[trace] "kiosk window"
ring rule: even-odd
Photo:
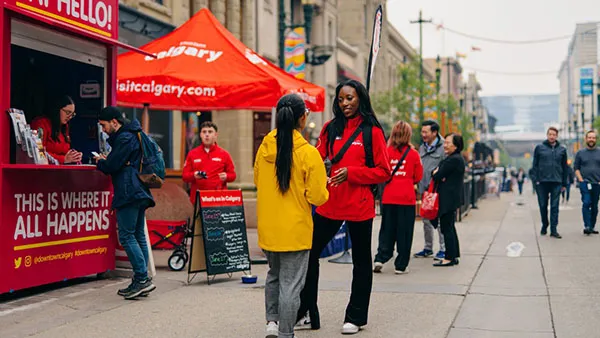
[[[71,147],[83,153],[82,163],[90,163],[92,151],[99,152],[99,145],[97,116],[98,112],[104,105],[105,100],[106,64],[106,51],[92,43],[12,20],[13,30],[11,34],[11,107],[23,110],[29,124],[36,117],[51,113],[53,103],[60,95],[69,95],[75,103],[75,115],[70,122]]]

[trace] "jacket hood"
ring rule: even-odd
[[[277,152],[277,140],[276,142],[277,128],[264,137],[263,144],[263,149],[261,154],[267,162],[275,163]],[[294,151],[308,144],[308,143],[301,133],[294,129],[293,134],[293,149]]]
[[[141,125],[139,121],[136,119],[134,119],[128,124],[123,125],[123,127],[124,131],[128,131],[136,133],[142,131]]]

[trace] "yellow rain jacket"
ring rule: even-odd
[[[298,131],[294,130],[293,141],[293,152],[290,188],[283,196],[279,190],[276,175],[275,161],[277,152],[276,135],[276,129],[265,136],[256,156],[254,167],[254,182],[257,188],[258,241],[261,248],[268,251],[277,252],[284,252],[308,250],[312,247],[313,224],[311,204],[319,206],[328,201],[327,178],[324,164],[317,149],[308,143]]]

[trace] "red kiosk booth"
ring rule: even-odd
[[[20,147],[15,144],[12,122],[7,113],[0,120],[0,277],[0,294],[31,287],[104,272],[115,268],[116,223],[111,213],[112,189],[109,177],[97,171],[93,165],[35,165],[23,160]],[[115,104],[117,46],[146,53],[118,42],[118,0],[4,0],[0,6],[0,77],[3,82],[0,91],[0,105],[5,113],[10,107],[23,110],[28,122],[45,112],[47,103],[58,95],[69,95],[75,100],[77,115],[72,120],[71,131],[72,147],[84,153],[84,158],[89,159],[92,151],[98,151],[97,113],[102,106]]]

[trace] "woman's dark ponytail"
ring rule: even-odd
[[[305,106],[303,100],[298,96],[294,94],[289,94],[282,97],[279,101],[277,105],[276,125],[277,131],[276,137],[277,145],[277,152],[275,164],[279,191],[284,194],[289,190],[290,186],[293,157],[293,132],[298,126],[298,121],[305,113]]]

